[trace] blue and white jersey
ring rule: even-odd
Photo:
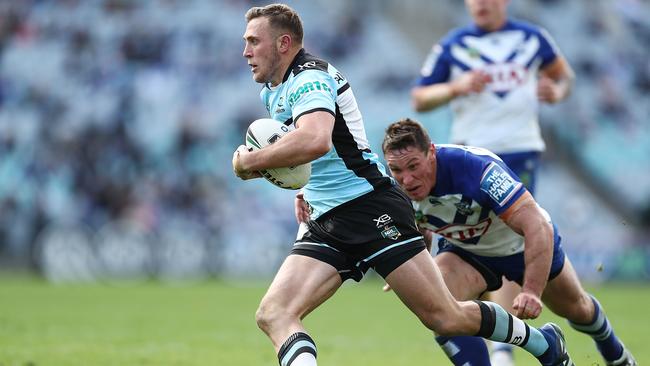
[[[336,117],[332,135],[333,147],[328,153],[312,162],[311,176],[308,183],[303,189],[305,199],[312,208],[311,218],[315,219],[324,213],[346,202],[377,189],[388,187],[396,183],[386,174],[384,166],[380,163],[376,154],[371,152],[366,135],[362,117],[350,85],[343,75],[330,64],[301,50],[288,69],[281,84],[273,87],[267,84],[261,91],[261,98],[272,118],[292,127],[301,115],[317,111],[325,111]]]
[[[461,144],[486,148],[497,153],[532,151],[543,151],[545,147],[538,123],[537,74],[539,69],[553,62],[560,53],[550,35],[542,28],[523,22],[508,20],[500,30],[489,32],[483,31],[475,25],[453,30],[434,46],[423,66],[418,84],[423,86],[452,81],[469,70],[481,70],[489,74],[491,78],[483,92],[471,94],[453,99],[450,103],[454,121],[451,130],[451,142]]]
[[[413,202],[419,227],[424,227],[445,238],[454,245],[481,256],[506,256],[522,252],[524,248],[524,238],[515,232],[498,217],[526,192],[524,185],[499,157],[486,149],[456,145],[436,144],[437,169],[435,187],[425,200]]]

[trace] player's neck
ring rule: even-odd
[[[279,65],[278,69],[273,77],[270,81],[269,84],[273,87],[277,86],[283,82],[284,78],[296,57],[302,48],[301,46],[297,48],[293,48],[281,57],[280,65]]]
[[[482,25],[484,26],[479,26],[480,29],[487,32],[492,32],[497,31],[503,28],[505,25],[507,21],[507,17],[504,17],[488,24]]]

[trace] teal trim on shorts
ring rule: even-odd
[[[384,248],[381,250],[364,259],[363,259],[356,263],[357,268],[360,264],[362,263],[360,262],[367,262],[387,251],[399,246],[407,244],[414,241],[421,240],[423,239],[423,236],[419,236],[400,242],[396,243]]]

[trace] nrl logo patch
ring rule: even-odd
[[[394,240],[398,239],[401,235],[401,234],[398,229],[394,226],[388,226],[383,229],[381,233],[384,238],[388,238]]]

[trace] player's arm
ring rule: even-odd
[[[478,70],[473,70],[463,74],[458,78],[450,81],[421,86],[417,86],[411,90],[412,103],[415,110],[419,112],[429,111],[447,103],[457,97],[464,96],[473,93],[478,93],[482,91],[490,80],[489,75],[482,71]]]
[[[499,216],[511,229],[524,237],[525,245],[524,255],[525,261],[525,270],[522,291],[514,300],[513,307],[519,317],[524,318],[536,318],[541,312],[542,304],[540,299],[546,285],[550,269],[553,253],[553,228],[541,211],[531,194],[527,191],[517,199],[517,201],[505,210]]]
[[[294,166],[310,162],[327,153],[332,147],[331,137],[334,124],[334,116],[328,111],[317,110],[300,116],[296,123],[297,128],[274,143],[262,149],[250,152],[243,145],[237,150],[233,165],[238,176],[251,172],[265,169]]]
[[[539,100],[549,103],[555,103],[565,99],[570,93],[575,79],[575,75],[571,67],[567,61],[563,56],[558,55],[555,60],[540,70],[540,74],[538,82],[538,88],[537,92]]]

